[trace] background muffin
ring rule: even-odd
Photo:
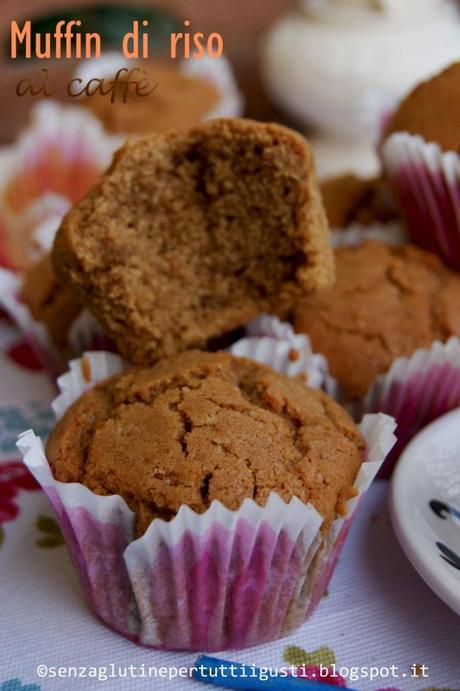
[[[381,148],[384,165],[399,199],[413,241],[426,249],[437,253],[453,268],[460,269],[460,206],[458,192],[458,181],[460,177],[460,138],[458,124],[460,117],[460,63],[454,63],[444,71],[419,85],[404,99],[389,122]]]
[[[402,101],[388,123],[385,133],[385,137],[390,137],[393,133],[402,132],[421,136],[427,142],[437,143],[444,152],[453,151],[460,154],[460,133],[457,125],[460,120],[460,61],[451,65],[441,72],[416,86]]]
[[[200,123],[217,105],[221,97],[219,90],[212,81],[186,74],[174,64],[160,61],[145,62],[135,66],[139,70],[134,77],[145,82],[144,96],[137,95],[133,85],[126,87],[126,77],[120,79],[114,103],[106,96],[96,95],[81,100],[81,104],[88,108],[103,124],[106,130],[114,134],[145,134],[155,131],[160,132],[170,129],[191,127]]]
[[[397,216],[393,200],[385,180],[381,177],[363,178],[351,173],[325,179],[321,181],[321,192],[330,228],[343,229],[353,224],[368,226],[372,224],[384,224],[395,220]]]
[[[339,400],[344,401],[357,420],[365,412],[381,411],[396,417],[398,442],[384,469],[385,475],[389,474],[401,450],[417,431],[436,418],[460,404],[460,277],[445,266],[437,256],[411,245],[397,246],[368,241],[362,246],[336,249],[337,282],[331,289],[298,303],[294,317],[295,328],[308,334],[314,353],[324,355],[334,378],[327,387]]]
[[[392,246],[382,243],[368,241],[360,247],[338,249],[335,254],[337,278],[334,286],[316,297],[307,298],[299,303],[296,309],[294,322],[296,330],[308,334],[315,351],[324,354],[327,358],[331,372],[338,381],[347,399],[357,399],[365,395],[370,385],[378,375],[386,372],[398,356],[410,356],[417,348],[430,347],[434,340],[446,341],[450,336],[460,336],[460,277],[445,267],[437,257],[413,246]]]

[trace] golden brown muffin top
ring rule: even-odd
[[[115,156],[114,163],[88,196],[69,211],[56,236],[53,251],[54,269],[62,281],[74,287],[123,355],[136,364],[148,365],[161,358],[192,347],[202,347],[215,338],[238,327],[266,310],[282,315],[298,296],[331,283],[333,272],[333,256],[328,241],[328,229],[308,145],[303,137],[281,126],[240,119],[222,119],[188,131],[153,135],[127,143]]]
[[[199,124],[218,103],[221,97],[217,88],[211,81],[198,77],[184,74],[177,65],[159,61],[136,65],[140,71],[133,74],[132,79],[147,80],[148,84],[144,90],[145,95],[136,95],[134,84],[130,84],[126,93],[126,102],[122,102],[126,87],[126,79],[121,78],[113,103],[110,97],[97,94],[82,98],[79,102],[90,110],[104,125],[109,133],[130,135],[162,132],[172,129],[185,129]]]
[[[263,506],[273,490],[287,502],[294,496],[305,502],[311,502],[325,519],[324,530],[343,508],[345,500],[353,495],[353,485],[363,457],[364,442],[347,412],[322,392],[310,389],[299,379],[290,379],[262,365],[221,352],[212,354],[198,351],[188,351],[148,369],[131,369],[98,385],[74,403],[57,425],[48,441],[47,454],[55,479],[66,482],[80,482],[101,495],[120,494],[136,514],[138,534],[143,533],[154,518],[171,519],[183,504],[202,514],[215,498],[234,511],[248,496]]]
[[[419,84],[402,102],[390,121],[385,134],[385,138],[395,132],[407,132],[411,134],[422,136],[427,142],[435,142],[445,151],[451,151],[460,152],[460,130],[458,124],[460,120],[460,62],[456,62],[430,79]]]
[[[315,297],[303,300],[297,306],[294,319],[296,331],[309,334],[314,350],[326,356],[332,373],[350,399],[358,399],[366,393],[369,386],[378,375],[386,372],[397,356],[410,356],[417,348],[430,346],[435,339],[445,341],[452,335],[460,336],[460,277],[445,266],[437,256],[411,245],[396,247],[377,242],[367,242],[358,248],[341,248],[336,251],[337,284]]]
[[[321,183],[320,188],[329,224],[332,228],[341,229],[346,228],[350,225],[355,223],[366,226],[375,223],[386,223],[396,218],[396,212],[388,189],[384,180],[380,177],[368,178],[362,178],[351,173],[324,179]]]

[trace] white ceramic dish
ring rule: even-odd
[[[393,474],[390,498],[390,506],[393,526],[403,549],[416,570],[437,595],[460,616],[460,409],[456,409],[437,420],[420,432],[405,449]]]

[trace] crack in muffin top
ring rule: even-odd
[[[452,335],[460,336],[460,277],[443,264],[437,256],[412,245],[395,246],[375,241],[368,241],[358,247],[341,248],[336,250],[337,279],[335,285],[317,296],[300,301],[295,309],[294,322],[296,331],[308,334],[315,352],[325,354],[330,370],[349,399],[357,399],[365,395],[370,385],[378,375],[385,373],[397,357],[411,355],[419,348],[429,348],[435,340],[445,342]]]
[[[188,351],[147,369],[131,369],[99,384],[76,401],[57,424],[48,441],[47,454],[55,479],[66,482],[79,482],[101,495],[120,494],[136,514],[138,534],[142,534],[154,518],[171,519],[183,504],[202,514],[215,498],[234,511],[248,496],[263,506],[273,490],[286,501],[295,496],[304,502],[310,502],[324,518],[323,529],[327,529],[337,514],[343,512],[345,500],[353,496],[353,485],[363,459],[364,441],[348,413],[323,392],[310,389],[299,379],[290,379],[262,365],[224,353]]]

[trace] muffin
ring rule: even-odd
[[[331,389],[339,399],[345,402],[358,419],[365,412],[380,410],[397,418],[399,445],[395,455],[419,429],[435,418],[460,404],[460,277],[445,266],[437,256],[411,245],[397,246],[368,241],[359,247],[349,247],[336,250],[337,281],[332,288],[298,303],[293,316],[295,331],[307,333],[314,352],[325,356],[330,372],[338,384],[338,390]]]
[[[407,222],[412,241],[426,249],[437,253],[454,269],[460,269],[460,207],[458,191],[458,181],[460,174],[460,138],[457,125],[460,115],[460,61],[418,86],[404,99],[388,124],[381,149],[384,166],[396,192]]]
[[[397,357],[410,355],[419,348],[430,347],[434,340],[445,341],[452,336],[460,336],[460,277],[449,269],[434,255],[411,245],[393,246],[368,240],[361,247],[336,249],[336,282],[332,288],[302,301],[296,306],[294,324],[296,331],[309,334],[314,350],[327,356],[331,373],[338,381],[347,399],[356,400],[364,396],[377,376],[386,372]]]
[[[333,259],[328,240],[328,230],[308,144],[303,137],[281,126],[237,119],[216,120],[186,132],[170,132],[128,142],[116,155],[112,166],[82,202],[74,206],[65,217],[53,244],[53,263],[58,279],[74,289],[83,305],[87,306],[116,344],[119,352],[133,363],[143,365],[188,348],[207,346],[208,341],[231,331],[266,310],[283,315],[301,295],[329,285],[333,277]]]
[[[126,86],[126,77],[119,80],[113,101],[106,96],[95,94],[81,99],[81,104],[90,110],[102,123],[107,131],[112,134],[131,135],[141,135],[153,132],[162,132],[172,129],[187,129],[200,123],[217,107],[221,97],[220,91],[212,81],[199,76],[189,75],[172,63],[154,61],[143,63],[137,66],[139,72],[132,77],[145,81],[144,95],[138,95],[133,84]]]
[[[385,136],[388,137],[397,132],[406,132],[412,135],[419,135],[427,142],[436,142],[444,152],[452,151],[460,154],[460,136],[457,125],[460,119],[460,62],[456,62],[434,76],[418,85],[402,101],[390,120],[386,128]]]
[[[342,229],[355,224],[366,226],[374,224],[385,224],[395,220],[397,216],[395,208],[385,182],[381,177],[363,178],[351,173],[325,179],[321,183],[320,187],[326,214],[331,228]]]
[[[323,593],[355,506],[393,442],[393,422],[385,416],[369,416],[358,430],[347,413],[323,392],[310,390],[300,380],[286,378],[267,367],[223,353],[188,351],[151,367],[125,370],[118,356],[101,353],[85,355],[60,382],[62,393],[53,406],[61,418],[48,440],[46,461],[41,443],[30,431],[19,442],[25,461],[54,504],[71,553],[95,612],[110,626],[138,643],[162,648],[211,650],[247,646],[276,638],[302,623]]]

